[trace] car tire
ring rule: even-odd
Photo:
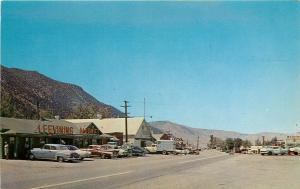
[[[163,155],[167,155],[167,151],[164,150],[162,153]]]
[[[80,158],[81,161],[85,159],[84,158]]]
[[[31,160],[35,160],[35,156],[33,154],[29,154],[29,159]]]
[[[60,156],[58,158],[57,156],[57,161],[61,163],[64,161],[64,158]]]

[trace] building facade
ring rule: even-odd
[[[78,147],[86,147],[90,144],[102,144],[107,138],[113,136],[107,136],[103,137],[101,132],[93,122],[77,123],[76,124],[68,122],[64,120],[31,120],[11,118],[0,117],[0,157],[4,158],[3,157],[4,151],[3,145],[4,147],[5,142],[9,144],[9,158],[24,159],[28,155],[28,151],[33,148],[38,148],[42,146],[47,143],[76,145]]]
[[[125,135],[125,118],[107,118],[103,119],[67,119],[66,121],[73,123],[93,122],[103,133],[112,135],[119,139],[119,145],[122,145],[125,141],[126,136]],[[142,117],[138,117],[136,118],[128,118],[127,121],[128,125],[127,123],[128,142],[137,146],[145,147],[148,143],[152,143],[153,139],[148,123]]]

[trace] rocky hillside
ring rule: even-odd
[[[264,135],[266,140],[271,140],[271,139],[276,136],[278,140],[279,139],[284,139],[286,138],[286,134],[278,133],[268,133],[248,134],[244,134],[236,132],[231,131],[215,130],[197,128],[193,128],[178,124],[167,121],[155,121],[157,122],[152,122],[150,123],[152,131],[156,134],[165,132],[169,132],[176,136],[176,137],[180,137],[184,139],[186,143],[187,141],[192,144],[196,144],[197,142],[197,138],[199,135],[200,146],[206,146],[209,141],[210,137],[210,135],[214,135],[214,136],[222,139],[231,138],[237,138],[246,139],[250,140],[254,145],[255,141],[255,140],[259,139],[261,142]]]
[[[63,118],[85,118],[94,117],[98,114],[100,114],[104,117],[116,117],[121,116],[124,114],[112,106],[100,102],[92,96],[86,92],[80,87],[72,84],[60,82],[47,77],[35,71],[29,71],[1,66],[1,116],[34,119],[38,117],[38,107],[41,117],[52,117],[57,114]]]

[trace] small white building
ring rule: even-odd
[[[144,147],[149,142],[151,142],[152,138],[150,128],[147,122],[142,117],[139,117],[135,118],[127,118],[127,124],[128,142],[135,145]],[[113,134],[117,133],[121,133],[123,137],[122,141],[125,141],[125,118],[107,118],[103,119],[67,119],[66,121],[73,123],[93,122],[103,133],[112,135],[118,137],[116,138],[120,138]]]

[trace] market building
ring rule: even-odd
[[[119,139],[119,145],[122,145],[125,140],[125,118],[107,118],[103,119],[67,119],[66,121],[73,123],[93,122],[103,133],[111,135]],[[135,117],[131,118],[127,118],[128,124],[128,142],[135,145],[139,146],[144,147],[149,143],[152,143],[153,139],[148,123],[146,122],[144,118],[140,117]]]
[[[19,159],[26,158],[26,154],[30,149],[35,148],[41,147],[47,143],[59,143],[75,145],[79,147],[85,147],[91,144],[101,144],[106,143],[109,139],[115,137],[108,135],[103,135],[103,132],[92,122],[73,123],[63,120],[52,119],[50,120],[31,120],[0,117],[0,157],[3,158],[4,150],[3,148],[6,141],[9,145],[9,157]]]

